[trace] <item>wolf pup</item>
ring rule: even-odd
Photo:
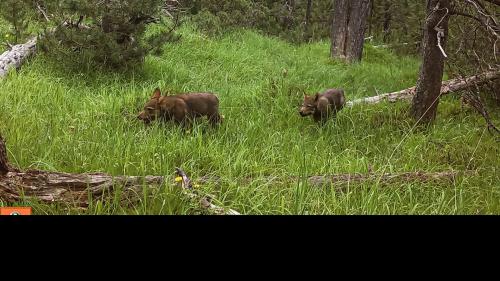
[[[303,105],[300,107],[299,114],[303,117],[311,115],[316,122],[320,122],[320,124],[324,124],[329,117],[335,117],[336,113],[342,109],[345,104],[345,100],[344,91],[341,89],[327,89],[323,94],[318,93],[314,96],[310,96],[304,95]]]
[[[194,119],[206,116],[211,124],[214,125],[221,123],[222,119],[221,115],[219,115],[219,100],[217,96],[211,93],[189,93],[170,96],[161,96],[160,89],[156,88],[150,100],[145,105],[143,111],[136,117],[146,124],[148,124],[158,118],[162,119],[164,121],[174,120],[177,123],[185,127],[190,126]]]

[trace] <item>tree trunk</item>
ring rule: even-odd
[[[368,20],[368,37],[371,37],[373,34],[373,28],[372,30],[373,22],[373,15],[375,11],[374,7],[375,3],[375,0],[372,0],[370,4],[370,8]]]
[[[383,42],[388,42],[390,33],[390,27],[392,18],[391,9],[391,3],[389,0],[385,0],[384,5],[384,12],[383,31]]]
[[[305,39],[304,37],[305,42],[309,42],[311,40],[312,36],[310,28],[311,21],[312,7],[312,0],[308,0],[307,3],[306,13],[305,26]]]
[[[332,28],[332,35],[331,56],[351,63],[361,61],[363,50],[364,38],[368,15],[370,8],[370,0],[335,0],[334,13]]]
[[[418,121],[426,123],[433,121],[435,118],[438,105],[444,68],[445,50],[448,28],[448,12],[450,8],[450,0],[427,0],[427,18],[424,25],[424,35],[422,41],[422,63],[419,77],[416,88],[416,93],[412,103],[411,112],[414,118]],[[442,46],[442,50],[439,48],[438,43]]]

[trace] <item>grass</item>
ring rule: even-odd
[[[233,208],[244,214],[499,214],[500,210],[499,146],[494,137],[487,133],[482,118],[471,110],[461,108],[458,100],[451,96],[441,99],[437,121],[428,128],[413,129],[414,122],[407,116],[408,103],[362,105],[340,112],[337,119],[320,128],[309,119],[301,118],[297,110],[304,90],[311,93],[333,87],[344,87],[348,100],[406,88],[415,84],[419,63],[415,58],[396,56],[386,51],[366,46],[363,63],[351,66],[329,60],[329,42],[321,42],[297,46],[249,31],[234,32],[218,39],[207,38],[185,26],[182,42],[165,47],[165,54],[159,57],[149,56],[143,67],[126,74],[112,74],[90,69],[75,73],[70,66],[55,65],[41,54],[16,73],[12,71],[8,78],[0,81],[0,131],[7,140],[10,160],[18,167],[80,173],[97,171],[117,175],[173,175],[174,166],[182,167],[193,179],[206,175],[221,176],[221,185],[202,185],[199,190],[216,195],[219,205]],[[133,118],[157,86],[171,93],[189,91],[212,91],[219,95],[225,122],[218,130],[210,130],[204,122],[186,134],[172,124],[156,124],[147,129]],[[119,198],[103,201],[94,199],[87,211],[33,202],[22,202],[33,206],[35,214],[193,214],[205,213],[196,204],[184,198],[172,183],[146,192],[139,203],[131,206],[119,205]],[[385,185],[369,182],[349,186],[346,192],[336,192],[331,187],[313,188],[302,180],[295,182],[283,181],[287,177],[338,173],[367,172],[369,165],[376,172],[438,171],[476,169],[480,176],[461,176],[452,184],[402,182]],[[494,123],[500,124],[499,110],[491,112]],[[269,176],[276,177],[277,181],[268,182]]]

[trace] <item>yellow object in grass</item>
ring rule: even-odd
[[[184,179],[183,178],[179,176],[175,178],[175,182],[180,182]]]

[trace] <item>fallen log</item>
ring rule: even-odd
[[[389,48],[393,47],[406,46],[410,45],[417,46],[422,43],[419,40],[418,42],[408,43],[407,42],[403,43],[388,44],[378,45],[373,46],[373,48],[377,48],[375,49],[382,48]]]
[[[431,172],[425,172],[417,171],[413,172],[391,173],[386,173],[382,174],[370,172],[365,174],[359,173],[353,173],[326,175],[312,175],[305,177],[294,176],[280,177],[271,176],[267,177],[259,177],[255,178],[251,177],[244,178],[241,184],[248,184],[256,180],[263,181],[267,183],[294,183],[302,181],[306,182],[310,186],[315,188],[326,187],[333,187],[339,191],[344,191],[347,186],[351,185],[369,182],[377,182],[381,185],[400,183],[440,183],[451,184],[460,176],[474,176],[478,175],[478,171],[470,170],[463,171],[449,170],[451,171]],[[204,184],[210,183],[215,184],[221,184],[221,178],[207,176],[197,180],[197,182]]]
[[[480,85],[493,80],[500,78],[500,70],[496,71],[492,71],[468,77],[464,79],[460,78],[450,80],[442,82],[441,91],[441,96],[449,93],[458,91],[463,90],[475,85]],[[395,92],[382,94],[380,95],[369,97],[346,102],[346,107],[351,107],[357,104],[375,104],[384,101],[394,102],[400,100],[408,100],[412,99],[415,94],[415,86],[410,88]]]
[[[118,192],[122,201],[128,202],[133,201],[142,193],[143,189],[161,185],[169,179],[163,176],[146,176],[142,177],[134,176],[113,176],[101,173],[92,173],[76,174],[33,170],[22,172],[10,165],[7,158],[6,147],[1,135],[0,137],[0,199],[9,202],[18,202],[24,200],[35,200],[46,204],[57,203],[61,203],[80,208],[85,208],[89,206],[89,198],[113,198],[112,195]],[[205,196],[201,196],[197,191],[193,191],[191,185],[186,185],[185,189],[189,189],[187,196],[192,199],[198,199],[201,206],[202,207],[217,214],[235,214],[239,215],[239,213],[233,210],[226,211],[224,208],[217,206],[211,203],[212,198]],[[182,172],[187,180],[189,180],[183,171]]]
[[[0,79],[6,76],[9,70],[13,68],[19,69],[26,59],[30,57],[35,53],[36,49],[37,37],[34,37],[25,43],[12,46],[11,48],[0,55]]]
[[[454,182],[458,176],[463,175],[470,176],[477,175],[477,171],[453,171],[431,172],[419,172],[421,171],[413,172],[396,173],[392,174],[390,173],[378,174],[374,173],[362,174],[344,174],[325,176],[313,176],[308,178],[308,183],[313,186],[317,187],[328,186],[332,186],[341,188],[351,184],[357,184],[370,181],[373,182],[377,182],[381,184],[399,183],[407,183],[416,182],[421,183]]]
[[[34,170],[22,172],[12,167],[7,160],[5,145],[0,135],[0,199],[9,202],[17,202],[23,200],[36,200],[45,203],[61,203],[76,207],[85,208],[89,206],[89,198],[111,198],[114,193],[119,192],[123,201],[129,202],[141,194],[143,189],[161,185],[167,181],[169,177],[159,176],[147,176],[143,177],[131,176],[113,176],[101,173],[74,174]],[[477,175],[477,171],[445,171],[428,173],[424,172],[412,172],[389,174],[379,174],[370,172],[366,174],[342,174],[319,176],[298,177],[298,176],[258,178],[247,177],[242,180],[247,183],[257,180],[264,180],[269,183],[297,182],[305,180],[311,187],[332,187],[338,191],[343,191],[351,185],[370,181],[383,185],[391,183],[408,183],[412,182],[423,183],[453,183],[457,177],[462,175],[466,176]],[[192,180],[180,169],[176,167],[176,175],[181,178],[182,183],[181,187],[188,198],[198,201],[202,207],[216,214],[223,214],[240,215],[238,211],[223,208],[212,203],[213,195],[207,195],[193,188]],[[195,181],[201,184],[213,183],[220,184],[221,178],[204,176]]]
[[[10,202],[15,202],[25,200],[36,200],[47,204],[54,203],[62,203],[77,207],[87,208],[89,204],[89,195],[93,198],[107,197],[118,190],[123,193],[122,199],[129,199],[140,193],[144,187],[155,186],[161,185],[165,181],[165,177],[159,176],[147,176],[143,177],[125,176],[112,176],[100,173],[76,174],[32,170],[24,172],[9,172],[5,175],[0,177],[0,199]]]

